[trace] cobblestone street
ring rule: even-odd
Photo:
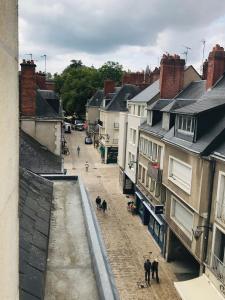
[[[65,156],[65,167],[68,171],[68,174],[76,174],[81,176],[83,180],[90,198],[95,205],[95,199],[97,195],[108,202],[109,209],[106,214],[96,210],[97,217],[102,231],[103,237],[111,266],[119,293],[122,300],[142,300],[146,299],[157,300],[174,300],[179,299],[173,284],[176,278],[172,271],[170,264],[166,263],[160,254],[160,250],[152,238],[146,227],[143,226],[139,217],[131,215],[127,210],[127,203],[128,199],[121,192],[119,187],[118,172],[118,166],[114,164],[110,165],[105,165],[100,162],[100,156],[96,149],[91,145],[84,145],[84,139],[85,133],[77,132],[72,132],[72,134],[66,136],[70,152],[70,156]],[[157,257],[159,261],[159,269],[160,285],[153,281],[151,283],[151,287],[139,289],[136,281],[144,279],[144,271],[143,269],[144,257],[150,255],[150,258]],[[89,171],[85,172],[85,161],[89,162]],[[78,157],[76,150],[78,144],[80,147],[80,157]]]

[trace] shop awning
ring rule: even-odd
[[[158,223],[160,226],[165,225],[163,223],[151,208],[149,204],[147,202],[143,201],[144,206],[145,206],[154,218]]]
[[[180,296],[182,300],[197,300],[201,299],[208,300],[224,300],[224,299],[216,289],[207,276],[203,274],[199,277],[194,279],[180,282],[174,282],[175,287]]]

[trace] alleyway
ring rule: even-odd
[[[139,217],[129,214],[126,207],[128,199],[121,192],[119,188],[118,175],[118,165],[106,165],[101,163],[99,154],[93,145],[84,145],[84,139],[85,133],[78,132],[74,132],[65,136],[70,150],[70,155],[65,157],[65,167],[68,171],[68,174],[76,174],[81,176],[87,189],[90,199],[95,203],[96,196],[99,195],[109,203],[109,211],[104,216],[101,211],[96,211],[97,216],[102,232],[107,251],[118,290],[120,294],[121,300],[175,300],[179,299],[173,284],[176,279],[172,272],[171,267],[160,255],[160,251],[152,238],[146,228],[142,225]],[[139,289],[137,286],[137,281],[144,278],[144,273],[143,269],[144,257],[151,255],[150,258],[157,257],[159,260],[159,267],[160,285],[153,281],[150,288]],[[88,172],[85,171],[85,162],[87,160],[90,166]],[[76,149],[79,144],[81,149],[80,153],[80,157],[77,156]]]

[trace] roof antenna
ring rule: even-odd
[[[30,52],[29,54],[25,54],[25,55],[30,56],[30,60],[32,60],[32,54]]]
[[[191,50],[191,48],[187,46],[184,45],[183,47],[187,50],[182,53],[183,54],[185,55],[185,62],[187,66],[187,59],[189,50]]]
[[[45,61],[45,75],[46,73],[46,65],[47,55],[45,54],[40,56],[43,57],[44,57]]]
[[[202,66],[204,62],[205,51],[205,48],[206,40],[202,39],[204,40],[201,40],[202,44],[203,44],[202,55]]]

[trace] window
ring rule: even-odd
[[[129,165],[131,170],[134,170],[134,166],[135,158],[134,153],[133,155],[130,151],[128,154],[128,165]]]
[[[150,192],[152,192],[152,194],[155,190],[155,186],[156,182],[152,179],[151,178]]]
[[[131,114],[131,110],[132,106],[130,105],[128,105],[128,110],[129,114]]]
[[[168,179],[181,188],[186,192],[189,194],[190,194],[191,190],[192,170],[191,166],[190,166],[183,162],[172,157],[170,157],[169,160],[169,170]]]
[[[153,142],[147,139],[141,137],[140,140],[139,145],[139,149],[140,153],[141,153],[149,157],[151,160],[152,161],[160,163],[161,159],[161,156],[162,148],[160,145],[156,144]]]
[[[216,217],[224,222],[225,222],[225,174],[220,172],[219,175],[218,189],[217,198],[217,202]]]
[[[136,106],[138,107],[138,110],[137,115],[140,116],[141,114],[141,106],[140,105]]]
[[[153,112],[151,111],[147,111],[147,122],[151,127],[152,125]]]
[[[190,237],[192,237],[192,233],[193,223],[194,216],[192,212],[190,212],[188,208],[187,208],[182,204],[174,197],[172,197],[171,208],[171,217],[178,226],[181,227],[184,232]]]
[[[142,177],[141,181],[144,185],[145,183],[145,181],[146,171],[144,167],[142,167]]]
[[[184,134],[193,136],[194,134],[194,118],[190,117],[191,116],[178,115],[177,118],[177,131]]]
[[[130,141],[134,146],[136,143],[136,130],[131,128],[130,129]]]
[[[142,167],[143,166],[139,165],[138,172],[138,179],[140,180],[141,179],[142,171]]]

